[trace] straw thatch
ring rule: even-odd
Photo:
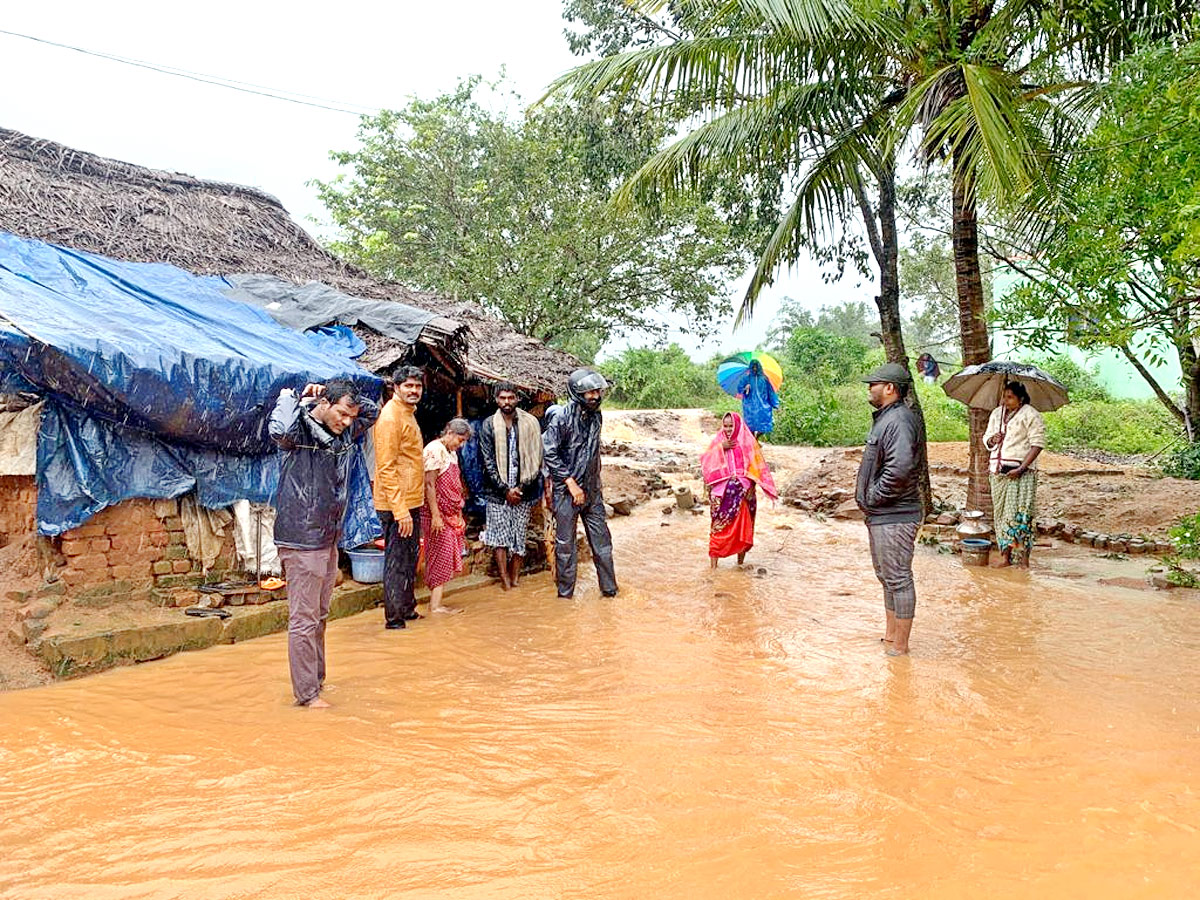
[[[332,256],[292,219],[277,199],[254,188],[209,181],[112,160],[0,128],[0,230],[128,261],[168,263],[197,274],[265,273],[300,284],[316,280],[354,296],[398,301],[439,314],[431,330],[454,356],[453,319],[469,327],[468,373],[478,379],[508,378],[545,396],[562,390],[567,374],[580,363],[573,357],[519,333],[474,305],[380,281]],[[368,341],[371,368],[385,368],[378,362],[396,351],[376,341]]]

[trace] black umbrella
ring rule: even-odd
[[[1069,400],[1067,389],[1049,374],[1032,365],[1003,361],[993,361],[983,364],[967,366],[944,383],[942,388],[948,396],[973,408],[990,410],[1000,405],[1005,383],[1013,381],[1021,382],[1029,393],[1031,406],[1040,411],[1051,411],[1067,404]]]

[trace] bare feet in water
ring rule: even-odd
[[[439,605],[438,607],[431,609],[431,613],[448,615],[457,614],[463,612],[462,608],[442,606]]]
[[[330,708],[331,704],[318,697],[303,705],[306,708],[314,709],[325,708]]]

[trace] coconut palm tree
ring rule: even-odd
[[[881,331],[890,361],[906,362],[899,322],[894,180],[897,155],[913,149],[921,162],[948,166],[951,176],[954,260],[964,365],[988,361],[990,352],[978,243],[978,203],[1035,212],[1029,197],[1052,197],[1061,146],[1087,118],[1095,80],[1106,64],[1130,50],[1138,30],[1161,32],[1179,26],[1184,13],[1175,0],[1115,0],[1102,4],[1068,0],[695,0],[684,6],[689,36],[663,45],[626,52],[580,66],[557,81],[551,90],[597,96],[610,92],[642,98],[695,126],[636,172],[618,194],[618,202],[654,202],[663,195],[693,188],[714,171],[733,177],[783,170],[797,178],[795,198],[764,247],[738,316],[746,317],[779,268],[795,261],[807,242],[828,234],[858,208],[879,267]],[[986,458],[981,439],[987,416],[972,413],[969,506],[988,509]],[[664,0],[643,0],[649,12]]]

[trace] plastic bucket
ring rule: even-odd
[[[383,581],[384,569],[384,550],[372,548],[360,548],[346,551],[351,563],[351,571],[353,580],[360,583],[378,583]]]
[[[972,538],[966,538],[961,541],[962,561],[963,566],[987,566],[991,547],[991,541],[986,539]]]

